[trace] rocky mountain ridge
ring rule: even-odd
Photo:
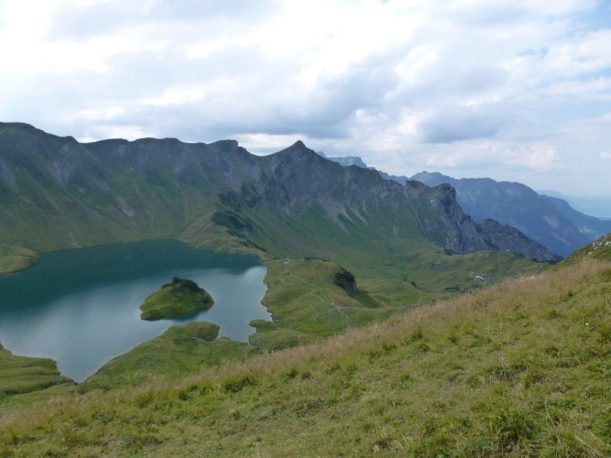
[[[437,173],[422,172],[410,178],[434,187],[445,182],[456,188],[458,199],[465,211],[478,222],[490,218],[515,227],[532,239],[546,246],[549,250],[565,257],[587,243],[611,231],[611,222],[585,215],[575,210],[564,200],[539,194],[527,186],[513,182],[500,182],[487,178],[457,179]]]
[[[42,250],[151,238],[180,238],[204,247],[231,240],[249,249],[259,250],[274,255],[325,256],[332,245],[339,250],[373,244],[391,252],[407,243],[422,240],[439,245],[449,253],[463,253],[481,250],[509,249],[537,261],[555,260],[554,256],[514,230],[477,224],[463,213],[450,186],[429,187],[413,181],[402,185],[382,178],[376,171],[355,167],[343,167],[320,156],[300,142],[272,155],[260,157],[251,154],[231,139],[212,143],[185,143],[175,139],[106,140],[92,143],[80,143],[71,137],[56,137],[26,124],[2,123],[0,129],[0,241]]]
[[[489,218],[517,229],[529,238],[538,242],[552,252],[565,257],[587,243],[611,231],[611,221],[587,215],[574,209],[563,199],[538,193],[521,183],[496,181],[489,178],[469,178],[457,179],[435,172],[421,172],[411,177],[391,175],[384,172],[377,171],[383,178],[404,184],[412,180],[419,181],[429,186],[438,186],[442,184],[449,184],[457,190],[457,199],[464,211],[479,223],[483,223]],[[359,156],[329,157],[329,159],[345,166],[354,165],[372,170]]]

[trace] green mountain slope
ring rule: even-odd
[[[276,154],[264,157],[253,156],[233,141],[187,144],[174,139],[114,140],[80,144],[70,137],[57,137],[23,124],[0,124],[0,241],[41,251],[61,248],[153,238],[181,238],[197,244],[212,246],[216,243],[242,245],[277,256],[295,255],[324,257],[341,250],[358,252],[368,244],[392,253],[408,241],[429,241],[452,253],[511,248],[510,241],[520,235],[478,226],[462,213],[450,187],[431,189],[414,182],[404,186],[381,179],[376,172],[355,167],[345,168],[320,157],[300,142]],[[517,245],[515,250],[529,258],[546,261],[554,258],[538,245],[530,241],[527,246]]]
[[[0,124],[0,238],[3,242],[23,245],[40,251],[151,238],[176,238],[189,222],[213,209],[209,190],[203,182],[197,187],[176,180],[175,161],[181,161],[181,150],[170,145],[171,141],[159,141],[159,158],[156,163],[143,155],[135,163],[125,160],[119,166],[111,154],[101,158],[95,154],[102,147],[92,148],[77,142],[71,137],[61,138],[43,132],[30,126],[21,124]],[[172,163],[163,164],[162,159],[173,156]],[[136,149],[148,143],[144,140],[134,145]],[[119,141],[116,151],[122,152]]]
[[[252,155],[232,141],[190,144],[173,139],[109,140],[82,145],[70,137],[57,137],[24,124],[0,124],[0,242],[39,251],[157,238],[177,238],[199,247],[255,253],[267,260],[308,257],[330,259],[353,272],[369,293],[382,305],[395,307],[431,299],[476,286],[472,278],[491,267],[487,255],[457,256],[464,253],[516,248],[523,256],[539,260],[554,260],[545,249],[513,230],[496,225],[479,226],[463,214],[450,187],[429,188],[413,181],[403,186],[381,178],[376,172],[355,167],[346,168],[320,157],[300,142],[278,153],[263,158]],[[504,251],[495,257],[493,277],[497,279],[537,265]],[[6,266],[22,267],[32,258],[7,258]],[[449,275],[439,274],[448,264],[462,267]]]
[[[560,265],[576,263],[587,259],[590,260],[594,260],[611,261],[611,233],[610,233],[593,242],[586,245],[575,252]]]
[[[257,357],[239,365],[226,365],[179,381],[172,379],[128,390],[67,396],[27,410],[0,412],[0,449],[7,456],[97,456],[184,456],[189,454],[279,456],[391,455],[414,456],[608,456],[611,452],[608,387],[611,309],[611,264],[606,261],[587,259],[564,264],[547,273],[502,283],[486,290],[426,308],[308,346]]]
[[[611,220],[590,216],[574,209],[561,194],[548,191],[537,192],[521,183],[496,181],[489,178],[468,178],[458,179],[435,172],[421,172],[411,177],[391,175],[378,170],[379,175],[386,179],[405,184],[411,180],[417,180],[429,186],[438,186],[442,184],[449,184],[456,189],[458,201],[464,210],[477,221],[492,219],[509,225],[518,229],[530,238],[539,242],[555,253],[566,256],[590,241],[598,238],[611,231]],[[327,158],[344,166],[354,165],[363,168],[375,169],[367,166],[359,156],[348,156],[346,157],[329,157]]]
[[[300,142],[278,153],[264,157],[253,156],[234,141],[190,144],[173,139],[107,140],[83,145],[70,137],[57,137],[24,124],[0,124],[0,244],[0,264],[3,272],[24,268],[35,260],[36,252],[68,248],[158,238],[180,239],[202,248],[254,253],[263,258],[269,271],[265,281],[269,289],[264,301],[275,323],[260,325],[250,342],[260,350],[275,350],[328,336],[387,317],[411,307],[481,287],[518,273],[539,271],[544,265],[526,259],[554,260],[550,253],[518,232],[493,222],[479,226],[463,213],[450,186],[431,188],[415,182],[402,185],[381,178],[376,172],[353,167],[346,168],[320,157]],[[355,274],[360,292],[353,296],[335,285],[332,278],[342,267]],[[173,373],[172,365],[160,365],[148,375]],[[189,368],[193,371],[210,364],[204,361]],[[518,249],[521,255],[504,250]]]
[[[74,384],[71,380],[61,375],[57,369],[56,363],[50,359],[15,356],[0,345],[0,404],[12,397],[19,395],[22,399],[49,397],[62,391],[72,389]]]

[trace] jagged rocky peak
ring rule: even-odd
[[[504,181],[496,181],[490,178],[465,178],[457,179],[435,172],[423,171],[410,178],[432,186],[447,182],[456,188],[457,198],[464,211],[477,221],[482,222],[489,218],[516,228],[528,237],[544,245],[552,252],[562,256],[568,255],[589,241],[594,239],[611,230],[611,221],[605,221],[576,211],[564,200],[541,195],[529,187],[520,183]]]
[[[291,155],[310,156],[321,157],[316,152],[310,149],[306,146],[302,140],[298,140],[287,148],[276,154],[281,155]]]
[[[311,149],[306,146],[303,141],[299,140],[290,146],[272,155],[266,156],[266,158],[275,164],[286,164],[290,163],[301,164],[311,164],[332,163],[329,160],[321,156]]]

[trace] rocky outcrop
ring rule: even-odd
[[[491,219],[486,219],[480,226],[484,237],[489,244],[500,250],[512,251],[530,259],[542,262],[554,262],[559,261],[561,257],[550,252],[542,245],[533,241],[516,229],[508,225],[502,224]]]
[[[351,295],[357,292],[357,285],[356,280],[353,274],[345,269],[343,268],[334,274],[333,283],[343,289],[347,294]]]

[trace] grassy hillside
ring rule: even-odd
[[[609,374],[611,329],[611,263],[586,259],[537,276],[525,277],[415,311],[308,346],[257,357],[241,364],[228,364],[182,380],[170,379],[134,389],[61,397],[48,404],[0,413],[0,449],[5,455],[30,456],[182,456],[190,454],[276,456],[348,455],[457,456],[579,456],[602,457],[611,454]]]
[[[541,271],[546,265],[531,262],[512,253],[500,252],[483,252],[464,255],[448,256],[433,246],[412,246],[385,256],[376,255],[371,250],[366,263],[364,253],[347,253],[342,256],[342,265],[355,274],[359,290],[357,294],[350,296],[333,282],[333,275],[342,268],[334,261],[311,258],[289,258],[266,262],[268,274],[265,280],[269,290],[263,300],[275,320],[293,329],[321,336],[326,336],[387,317],[394,313],[442,298],[448,298],[460,293],[477,289],[510,276]],[[483,277],[484,281],[475,280],[475,276]]]
[[[186,324],[172,326],[160,336],[140,344],[131,351],[112,360],[86,381],[79,389],[85,391],[96,389],[108,389],[139,385],[160,377],[180,377],[200,371],[205,367],[217,366],[227,361],[243,361],[257,353],[257,349],[242,343],[232,341],[226,338],[217,339],[219,328],[216,324],[204,322],[194,322]]]
[[[264,352],[275,351],[308,343],[374,322],[378,322],[416,307],[415,303],[393,305],[391,297],[397,301],[401,296],[405,282],[394,283],[390,280],[372,285],[378,288],[386,288],[394,292],[383,297],[388,298],[385,303],[378,303],[359,281],[357,291],[350,294],[333,282],[335,275],[343,269],[332,261],[317,259],[287,259],[267,262],[268,272],[265,280],[269,287],[263,301],[272,315],[274,322],[257,320],[252,323],[257,331],[249,337],[250,346],[225,339],[208,342],[190,338],[175,338],[170,331],[115,358],[88,379],[83,389],[95,387],[106,389],[137,384],[164,376],[182,376],[199,372],[204,367],[216,366],[229,360],[242,360]],[[439,275],[463,275],[475,288],[483,283],[471,278],[461,263],[468,262],[460,255],[452,267],[452,273],[440,272]],[[507,261],[507,253],[482,253],[468,256],[489,256],[489,271],[493,271],[496,257]],[[487,270],[486,281],[496,280]],[[418,299],[430,298],[421,292]],[[453,290],[445,295],[456,295],[458,291]],[[433,275],[430,281],[434,282],[438,279]],[[407,300],[410,296],[405,294],[402,299]]]
[[[414,183],[404,186],[381,179],[377,172],[331,163],[299,143],[279,153],[265,157],[255,157],[232,141],[189,144],[173,139],[111,140],[82,145],[69,137],[55,137],[25,124],[0,124],[0,227],[0,243],[10,243],[11,249],[0,250],[0,265],[5,271],[21,268],[34,259],[34,252],[15,247],[27,246],[39,251],[159,238],[181,239],[197,247],[255,253],[266,261],[268,291],[263,301],[273,315],[274,323],[256,323],[257,334],[249,341],[260,350],[276,350],[337,334],[402,312],[414,306],[466,292],[520,273],[539,271],[544,265],[506,251],[473,251],[491,248],[480,228],[462,213],[450,188],[433,189]],[[351,296],[333,284],[333,273],[343,267],[355,275],[361,291]],[[173,373],[174,368],[166,354],[159,357],[159,367],[148,366],[149,376]],[[135,363],[141,376],[148,370],[131,353],[124,358]],[[150,346],[137,349],[140,356],[156,347]],[[189,345],[185,353],[193,352],[193,362],[199,352]],[[199,370],[200,364],[193,364],[190,371]],[[160,346],[170,352],[171,345]]]
[[[611,261],[611,234],[607,234],[599,239],[586,245],[574,253],[557,267],[561,267],[566,264],[573,264],[588,259],[607,261]]]
[[[0,405],[17,396],[27,402],[38,399],[47,398],[63,391],[70,390],[74,387],[74,382],[59,373],[56,363],[50,359],[15,356],[0,345]]]
[[[35,263],[38,257],[38,253],[35,251],[21,246],[5,244],[0,244],[0,275],[5,274],[14,273],[28,268]]]

